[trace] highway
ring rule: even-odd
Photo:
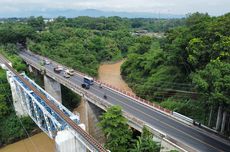
[[[106,101],[113,105],[120,105],[124,111],[143,121],[152,127],[157,129],[181,142],[182,142],[196,151],[213,152],[230,152],[230,145],[229,141],[223,140],[219,140],[220,138],[213,134],[201,130],[194,126],[189,126],[178,121],[165,114],[138,102],[127,96],[118,93],[112,90],[105,87],[101,88],[95,83],[88,91],[101,98],[102,98],[105,93],[107,97]],[[38,64],[42,61],[38,57],[26,51],[25,53],[24,51],[19,54],[25,61],[29,61],[31,63],[36,63]],[[84,78],[80,75],[76,74],[67,79],[74,84],[81,86]],[[59,75],[52,70],[58,65],[55,65],[51,60],[51,64],[47,65],[44,65],[46,72],[51,72],[58,77],[63,76],[63,71]]]

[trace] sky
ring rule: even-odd
[[[64,10],[71,9],[75,10],[92,9],[96,9],[104,11],[130,12],[142,12],[168,14],[174,14],[183,15],[194,12],[207,12],[211,15],[217,16],[222,15],[230,11],[230,0],[0,0],[0,16],[10,16],[10,14],[24,13],[27,12],[40,11],[45,12],[50,9],[59,9]]]

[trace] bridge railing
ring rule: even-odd
[[[71,112],[64,106],[54,98],[50,95],[43,89],[39,86],[33,81],[28,77],[25,74],[25,73],[20,74],[34,86],[42,93],[51,101],[62,111],[69,117],[73,119],[72,120],[79,124],[80,124],[80,119],[79,115],[76,115]]]
[[[104,152],[108,151],[91,136],[87,133],[80,127],[68,117],[59,109],[57,107],[53,102],[49,101],[49,99],[37,89],[32,85],[24,78],[15,71],[5,60],[5,58],[0,55],[0,62],[3,63],[8,71],[12,72],[15,78],[22,89],[28,91],[28,95],[34,95],[30,98],[33,100],[28,100],[31,102],[27,105],[30,109],[33,105],[33,109],[30,110],[36,111],[29,114],[34,117],[33,118],[39,127],[44,124],[39,119],[42,114],[37,112],[39,111],[46,110],[45,114],[50,112],[51,108],[54,112],[51,112],[51,117],[54,116],[52,117],[61,116],[60,120],[61,120],[65,121],[68,127],[71,128],[72,132],[75,133],[75,137],[81,141],[83,145],[89,149],[91,151],[96,151]],[[44,127],[47,131],[47,127],[49,131],[49,126],[45,126]],[[47,104],[48,105],[44,107],[44,103],[43,102],[44,100],[46,105]],[[45,118],[48,122],[52,122],[48,120],[47,120],[44,114],[43,114]],[[61,124],[61,128],[63,126],[62,122]],[[27,101],[23,99],[22,99],[22,101]],[[57,121],[57,118],[53,118],[54,120],[56,119]],[[37,101],[37,104],[34,103]],[[18,77],[19,79],[16,78]]]
[[[99,97],[77,85],[72,83],[71,81],[57,74],[53,73],[54,72],[46,68],[46,75],[57,81],[65,86],[69,88],[76,93],[82,96],[105,111],[110,107],[113,106],[105,100]],[[178,147],[183,151],[191,151],[193,152],[192,148],[189,147],[184,144],[178,140],[175,139],[164,133],[159,130],[153,128],[148,125],[143,121],[124,111],[123,110],[123,114],[129,121],[130,126],[135,125],[136,128],[137,126],[140,132],[142,128],[147,125],[149,129],[150,128],[151,128],[151,132],[156,136],[162,139],[163,140],[167,140],[169,141],[176,146],[177,144],[181,145]],[[168,115],[172,115],[172,111],[163,108],[157,105],[146,100],[140,98],[134,95],[129,92],[124,91],[110,85],[97,80],[94,80],[99,84],[101,83],[109,89],[113,89],[112,90],[122,94],[123,95],[128,96],[136,101],[151,107],[152,108],[157,109],[164,112],[164,113]],[[40,70],[40,65],[35,62],[31,61],[30,59],[26,59],[26,61],[33,65],[36,69]],[[57,65],[59,65],[58,62]]]
[[[94,79],[98,85],[101,84],[105,86],[105,87],[118,93],[128,97],[139,103],[154,109],[167,115],[172,115],[172,111],[171,111],[156,104],[147,100],[143,99],[128,91],[123,90],[116,87],[107,83],[105,83],[94,78]],[[51,63],[57,66],[59,65],[64,67],[65,69],[69,69],[69,67],[60,64],[52,60],[52,61],[48,58],[35,54],[29,51],[26,52],[32,55],[37,57],[35,58],[37,58],[42,61],[43,60],[47,60],[51,61]],[[88,76],[85,74],[75,70],[75,74],[76,74],[83,77],[84,76]],[[38,70],[42,70],[42,66],[34,62],[29,62],[36,65]],[[25,58],[23,57],[25,56],[21,55],[22,58]],[[27,58],[26,58],[26,60],[31,60]],[[54,78],[56,77],[51,77]]]

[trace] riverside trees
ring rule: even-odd
[[[128,152],[126,151],[135,152],[159,152],[160,150],[160,144],[156,142],[153,141],[153,136],[144,126],[141,136],[138,136],[136,140],[131,138],[135,138],[133,134],[132,136],[132,131],[129,127],[127,123],[127,119],[122,116],[122,111],[121,107],[117,106],[113,106],[108,109],[106,113],[105,113],[101,116],[101,120],[99,123],[99,125],[102,129],[105,134],[107,140],[105,146],[110,150],[113,152]]]

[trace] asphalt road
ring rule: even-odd
[[[128,97],[106,88],[105,87],[101,88],[97,84],[93,84],[88,91],[99,97],[103,98],[103,95],[106,94],[107,98],[106,100],[110,103],[114,105],[118,105],[122,106],[123,110],[131,114],[137,118],[142,120],[147,124],[155,128],[189,146],[198,151],[213,152],[230,152],[230,143],[228,144],[229,141],[221,142],[224,140],[219,140],[220,138],[213,134],[211,134],[196,128],[195,126],[189,126],[181,123],[177,121],[169,116],[135,101]],[[29,60],[36,63],[40,63],[41,61],[39,58],[33,55],[29,55],[28,52],[21,52],[20,54],[25,60]],[[67,79],[76,84],[81,86],[83,80],[82,76],[76,74]],[[51,72],[53,72],[53,68],[57,66],[52,63],[44,67]],[[63,72],[55,75],[63,76]]]

